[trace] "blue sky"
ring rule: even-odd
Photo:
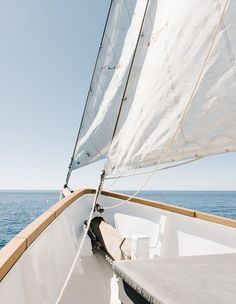
[[[0,5],[0,138],[1,145],[0,154],[0,189],[59,189],[63,183],[74,144],[95,59],[109,4],[109,0],[72,0],[68,1],[56,0],[1,0]],[[184,166],[157,173],[145,189],[165,190],[170,189],[236,190],[236,153],[232,153],[207,158],[203,160]],[[72,187],[96,186],[103,162],[78,170],[72,175]],[[123,179],[116,184],[114,188],[133,189],[139,188],[146,176],[134,177],[136,178]]]

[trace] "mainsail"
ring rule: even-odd
[[[235,16],[236,0],[205,0],[200,3],[196,0],[148,0],[114,0],[112,5],[94,75],[72,164],[72,170],[103,158],[108,154],[108,161],[106,167],[106,175],[119,175],[150,166],[167,167],[209,155],[236,150],[236,40],[236,21]],[[142,27],[142,40],[139,35]]]
[[[106,170],[106,174],[119,175],[132,170],[154,165],[174,165],[179,162],[214,154],[236,150],[236,68],[235,64],[236,44],[236,21],[235,17],[236,7],[236,0],[208,0],[199,2],[198,0],[180,1],[166,0],[158,1],[152,0],[158,3],[150,41],[146,45],[146,54],[142,62],[142,67],[137,84],[134,89],[127,93],[127,104],[122,110],[116,134],[109,152],[109,160]],[[136,62],[141,60],[137,55]]]
[[[86,165],[101,159],[107,155],[110,146],[115,124],[122,99],[124,88],[126,84],[132,59],[138,38],[140,29],[144,16],[145,8],[147,4],[147,0],[137,1],[139,0],[112,0],[110,10],[98,57],[87,100],[72,161],[71,168],[72,170]]]

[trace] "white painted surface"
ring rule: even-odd
[[[9,272],[0,284],[0,302],[6,304],[38,304],[55,303],[77,251],[79,243],[79,239],[83,230],[83,222],[90,211],[90,207],[92,202],[92,196],[86,195],[67,208],[58,218],[49,225],[46,229],[31,245]]]
[[[131,249],[132,247],[131,259],[148,259],[149,257],[150,238],[148,236],[140,234],[135,234],[130,238],[131,242]]]
[[[94,195],[85,195],[70,206],[37,238],[12,268],[0,284],[0,295],[1,303],[8,304],[54,304],[64,283],[77,252],[84,222],[88,217]],[[124,236],[134,237],[138,234],[143,234],[150,238],[149,256],[160,256],[171,257],[231,253],[236,252],[236,229],[205,221],[138,204],[128,202],[118,208],[111,209],[104,211],[104,217],[107,222],[117,227]],[[89,283],[93,276],[99,276],[99,284],[103,291],[107,289],[107,295],[96,292],[96,303],[100,303],[108,294],[112,296],[110,302],[105,301],[104,304],[108,303],[115,304],[117,300],[116,295],[116,285],[106,266],[99,266],[99,259],[94,260],[91,253],[90,243],[88,239],[82,255],[84,263],[76,266],[73,277],[65,291],[65,303],[74,304],[69,299],[77,299],[91,292]],[[101,197],[100,202],[105,206],[116,205],[121,200],[107,197]],[[88,300],[86,304],[95,303]],[[84,278],[87,283],[82,283]],[[99,270],[104,269],[104,273]],[[78,269],[83,270],[78,273]]]

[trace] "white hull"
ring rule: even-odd
[[[83,223],[88,218],[93,200],[92,190],[85,190],[74,194],[58,203],[24,230],[0,251],[0,298],[2,304],[40,304],[44,303],[52,304],[56,303],[63,287],[64,291],[61,295],[59,303],[71,304],[76,303],[110,303],[114,304],[119,303],[117,291],[117,282],[110,266],[101,256],[93,255],[91,250],[90,239],[86,240],[81,256],[81,260],[76,263],[70,278],[67,278],[77,253],[83,231]],[[105,210],[103,216],[106,222],[114,226],[125,237],[130,237],[141,234],[149,237],[150,243],[148,250],[149,258],[162,257],[178,257],[208,255],[222,255],[236,252],[236,221],[212,216],[186,209],[169,206],[134,198],[134,202],[128,202],[117,208]],[[101,196],[99,201],[102,206],[112,206],[122,201],[123,195],[106,194]],[[64,286],[66,279],[69,283]]]

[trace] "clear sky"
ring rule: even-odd
[[[63,185],[80,120],[97,52],[110,0],[72,0],[68,1],[60,0],[0,0],[0,141],[1,145],[0,154],[0,189],[58,189]],[[156,173],[145,189],[165,190],[169,189],[186,190],[196,189],[209,190],[236,190],[236,153],[232,153],[207,158],[192,164]],[[72,175],[72,187],[96,186],[103,162],[78,170]],[[139,188],[146,176],[123,179],[113,186],[118,189],[134,189]]]

